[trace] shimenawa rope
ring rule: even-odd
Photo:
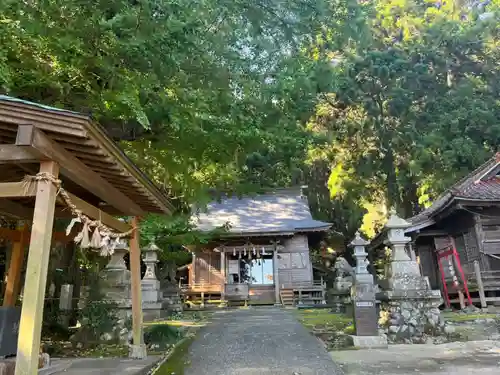
[[[80,210],[76,206],[71,200],[69,195],[61,185],[61,181],[49,173],[45,172],[41,172],[34,176],[27,175],[23,180],[23,186],[25,191],[29,191],[34,184],[41,181],[54,184],[57,188],[57,195],[61,197],[70,210],[74,217],[66,229],[66,234],[68,237],[76,223],[82,223],[82,230],[75,236],[74,241],[83,249],[94,249],[100,251],[100,255],[105,256],[113,254],[116,246],[120,243],[120,239],[131,234],[137,228],[133,228],[126,232],[122,233],[117,233],[113,231],[99,220],[92,220]],[[92,236],[88,235],[93,231]]]

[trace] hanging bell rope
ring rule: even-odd
[[[82,223],[82,229],[74,238],[75,243],[79,244],[82,249],[89,249],[98,250],[102,256],[107,256],[113,254],[116,246],[120,243],[120,239],[129,236],[136,228],[132,228],[126,232],[122,233],[117,233],[112,230],[101,222],[101,217],[97,220],[92,220],[80,210],[76,206],[71,200],[69,195],[61,185],[61,181],[49,173],[45,172],[41,172],[34,176],[27,175],[23,180],[23,189],[27,192],[31,190],[34,184],[41,181],[53,184],[57,189],[56,195],[61,197],[70,210],[73,218],[66,229],[66,235],[69,236],[75,224]]]

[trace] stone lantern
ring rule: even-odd
[[[109,262],[101,273],[102,279],[106,281],[106,284],[103,290],[108,298],[113,300],[118,303],[121,308],[130,305],[131,291],[131,276],[130,272],[127,268],[124,257],[129,251],[128,245],[125,240],[120,240],[116,246],[113,253],[110,258]]]
[[[374,282],[373,275],[370,274],[367,269],[369,262],[367,259],[368,255],[364,248],[370,243],[361,237],[359,232],[356,232],[355,238],[350,244],[354,249],[353,255],[356,259],[356,263],[355,276],[356,282],[368,283],[373,284]]]
[[[159,302],[160,296],[160,282],[157,278],[156,273],[156,265],[158,262],[158,253],[159,249],[153,241],[147,247],[143,249],[143,261],[146,266],[146,270],[143,278],[141,283],[142,285],[142,291],[143,303],[155,303]]]

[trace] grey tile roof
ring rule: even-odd
[[[4,95],[0,95],[0,100],[3,101],[15,102],[19,103],[24,104],[35,106],[42,109],[51,111],[77,115],[80,115],[85,116],[85,114],[80,113],[73,111],[63,109],[45,105],[43,104],[33,102],[9,96]]]
[[[224,198],[219,202],[208,203],[207,212],[200,212],[192,218],[198,230],[207,231],[220,227],[229,221],[231,234],[244,234],[300,232],[328,230],[332,224],[312,219],[307,199],[296,192],[281,191],[269,194],[241,198],[236,197]]]
[[[417,215],[407,219],[413,224],[417,224],[430,219],[444,208],[455,199],[471,200],[490,201],[500,201],[500,178],[495,174],[500,167],[500,153],[498,153],[468,175],[461,179],[448,189],[435,200],[431,206]]]

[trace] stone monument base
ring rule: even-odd
[[[139,345],[130,345],[129,350],[129,358],[134,359],[144,359],[147,357],[147,353],[146,346],[143,344]]]
[[[382,301],[379,324],[386,329],[387,335],[391,342],[405,342],[420,343],[426,335],[434,336],[442,333],[444,329],[445,323],[440,313],[439,306],[442,302],[441,294],[439,290],[398,290],[394,291],[385,291],[377,295]]]
[[[15,358],[8,358],[6,359],[1,359],[0,362],[0,375],[14,375],[15,371]]]
[[[387,338],[383,336],[365,336],[349,335],[353,338],[354,347],[361,349],[388,348],[388,343]]]
[[[158,303],[143,303],[142,305],[143,317],[143,321],[146,322],[150,322],[163,318],[167,317],[168,313],[168,312],[165,308],[164,304],[160,302],[156,302]]]
[[[166,309],[170,313],[182,312],[183,308],[182,303],[180,296],[180,289],[176,286],[170,285],[163,289],[163,300],[162,298],[163,308]]]

